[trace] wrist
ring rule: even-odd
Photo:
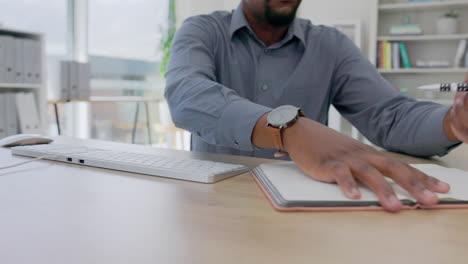
[[[292,146],[293,146],[295,141],[300,138],[300,132],[304,130],[305,128],[305,123],[307,122],[307,118],[305,117],[299,117],[295,124],[290,127],[283,132],[283,144],[286,152],[290,153]]]
[[[270,112],[268,112],[259,119],[256,124],[253,131],[251,138],[251,140],[254,146],[258,148],[268,149],[272,149],[275,147],[274,142],[274,138],[271,132],[267,126],[267,117],[269,113]]]
[[[450,141],[456,142],[460,141],[456,136],[452,128],[452,123],[451,114],[453,110],[452,111],[452,107],[447,113],[444,119],[443,125],[445,134]]]

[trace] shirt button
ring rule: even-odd
[[[264,84],[261,86],[261,90],[264,91],[268,90],[269,88],[270,87],[266,84]]]
[[[268,49],[264,49],[264,53],[266,54],[270,54],[270,50]]]

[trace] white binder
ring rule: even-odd
[[[90,64],[88,63],[78,63],[78,88],[79,90],[78,95],[78,99],[82,99],[85,100],[90,98]]]
[[[15,81],[15,61],[16,63],[15,57],[16,53],[15,44],[15,40],[13,37],[9,36],[4,36],[2,37],[5,43],[5,64],[3,69],[4,73],[4,78],[6,83],[14,83]]]
[[[16,102],[16,95],[13,93],[9,93],[5,95],[7,101],[6,104],[7,112],[6,110],[7,116],[6,120],[7,124],[7,132],[6,130],[7,136],[15,135],[18,134],[18,120]]]
[[[61,61],[60,64],[60,92],[59,99],[64,100],[69,100],[70,98],[70,83],[69,79],[70,73],[70,63],[67,61]]]
[[[5,56],[6,48],[6,41],[5,41],[3,36],[0,36],[0,83],[6,83],[5,77],[6,73],[5,74],[6,68],[6,64],[5,60],[6,60]]]
[[[6,97],[4,93],[0,93],[0,138],[3,138],[7,136],[7,122],[6,118],[7,112],[6,101]]]
[[[42,51],[41,42],[38,40],[32,40],[31,44],[32,46],[33,68],[33,83],[41,84],[42,80]]]
[[[78,73],[78,63],[74,61],[70,61],[69,64],[70,69],[69,72],[69,80],[70,94],[70,98],[73,99],[78,99],[79,97],[79,92]]]
[[[25,71],[24,56],[24,40],[20,38],[16,38],[14,39],[15,51],[15,82],[18,83],[24,83],[25,80],[24,75]]]
[[[24,83],[33,83],[34,81],[33,71],[34,69],[34,64],[33,45],[33,40],[29,39],[24,39],[23,42],[23,51],[24,57],[23,55],[24,74],[23,79],[24,77]]]
[[[26,134],[41,134],[40,120],[37,105],[33,93],[16,93],[16,103],[17,107],[18,117],[20,128],[20,132]]]

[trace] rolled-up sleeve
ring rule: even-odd
[[[189,131],[194,134],[199,136],[208,143],[219,146],[228,147],[252,152],[253,148],[251,137],[254,127],[259,118],[272,109],[252,102],[239,96],[235,91],[218,83],[216,79],[215,57],[217,46],[217,35],[213,21],[209,17],[199,16],[185,21],[177,33],[172,44],[166,79],[166,85],[165,96],[168,102],[172,118],[176,126]]]
[[[458,144],[450,141],[445,134],[443,127],[443,121],[449,107],[430,102],[418,101],[400,94],[380,75],[376,69],[361,53],[351,40],[337,32],[336,63],[333,81],[333,97],[332,102],[342,115],[346,118],[365,136],[373,143],[389,150],[417,156],[427,157],[437,155],[441,156],[446,154]]]

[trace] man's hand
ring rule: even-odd
[[[388,156],[360,142],[309,119],[301,117],[294,125],[284,131],[284,143],[286,150],[297,166],[314,179],[329,183],[337,183],[348,198],[353,199],[360,199],[360,193],[357,181],[362,182],[368,186],[378,195],[380,202],[385,209],[392,212],[399,211],[402,206],[390,184],[384,178],[389,177],[405,189],[420,202],[425,205],[434,205],[438,203],[438,198],[435,193],[446,193],[451,189],[449,185],[425,174],[398,160]],[[273,148],[273,140],[264,129],[266,121],[266,115],[258,121],[253,134],[253,143],[259,147]]]
[[[458,92],[455,98],[454,104],[448,113],[444,121],[444,126],[445,132],[449,139],[453,141],[461,141],[468,144],[468,92]],[[468,73],[465,80],[468,84]]]

